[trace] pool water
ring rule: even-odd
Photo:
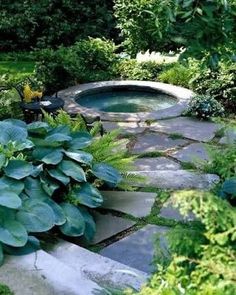
[[[150,112],[159,110],[167,108],[173,106],[178,102],[174,98],[165,94],[152,92],[142,91],[128,90],[118,91],[114,90],[112,91],[101,92],[89,93],[77,98],[77,102],[83,107],[97,109],[95,110],[106,112],[134,113],[141,112]]]

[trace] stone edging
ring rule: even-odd
[[[164,119],[179,116],[186,110],[189,101],[194,93],[191,91],[185,88],[163,83],[158,82],[142,81],[136,81],[124,80],[120,81],[106,81],[83,84],[77,85],[58,92],[58,96],[66,102],[64,107],[65,111],[72,115],[79,113],[83,114],[86,117],[100,117],[101,120],[105,121],[142,122],[140,121],[153,120]],[[92,89],[96,89],[101,90],[110,87],[123,87],[121,86],[138,87],[143,87],[158,91],[173,96],[178,100],[177,104],[171,107],[161,110],[153,112],[145,113],[117,113],[96,111],[96,110],[83,107],[75,101],[76,96],[80,95],[87,92]]]

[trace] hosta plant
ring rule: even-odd
[[[66,125],[51,126],[45,122],[35,122],[28,125],[18,120],[5,120],[0,123],[0,250],[0,261],[3,262],[3,253],[26,253],[38,248],[39,243],[33,234],[47,231],[56,226],[65,235],[76,237],[84,235],[86,239],[91,239],[95,231],[95,223],[89,211],[93,208],[99,207],[104,200],[97,187],[106,183],[109,187],[115,187],[122,179],[121,174],[109,164],[94,160],[93,155],[85,151],[93,142],[93,137],[87,132],[73,131]]]

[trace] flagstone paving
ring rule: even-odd
[[[157,122],[152,124],[150,128],[150,130],[158,132],[162,132],[170,134],[176,133],[181,134],[185,137],[191,139],[199,141],[208,142],[212,140],[215,136],[215,133],[223,127],[212,122],[200,121],[196,119],[184,117],[179,117],[177,118],[165,120],[160,120]]]
[[[134,192],[130,192],[108,191],[104,191],[100,193],[102,193],[104,200],[102,207],[104,208],[111,209],[128,214],[132,215],[139,218],[147,216],[151,213],[152,206],[153,206],[155,201],[156,195],[156,193]]]
[[[152,262],[155,250],[154,245],[155,237],[160,236],[161,245],[162,249],[167,256],[168,254],[168,247],[167,242],[165,238],[165,233],[169,231],[168,227],[153,225],[148,225],[134,233],[103,249],[100,253],[102,255],[139,270],[143,271],[147,273],[151,273],[155,268]]]
[[[181,165],[175,161],[167,158],[165,157],[158,157],[156,158],[140,158],[136,160],[135,159],[134,166],[138,169],[136,170],[140,172],[143,171],[149,171],[168,170],[177,170],[181,169]]]
[[[186,162],[196,164],[196,165],[200,162],[205,161],[209,161],[210,159],[205,145],[201,143],[193,143],[188,146],[184,147],[177,151],[170,153],[170,156],[182,162]]]
[[[155,133],[153,132],[154,133],[150,133],[142,134],[138,136],[133,148],[131,151],[134,154],[140,154],[157,151],[166,151],[170,149],[172,149],[183,146],[189,143],[187,140],[181,139],[172,139],[167,135]]]

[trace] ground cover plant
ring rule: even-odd
[[[89,210],[102,205],[102,197],[97,188],[105,183],[110,187],[116,187],[122,180],[122,175],[109,164],[94,160],[93,155],[85,151],[93,142],[93,137],[86,131],[71,131],[68,125],[60,125],[56,127],[51,127],[45,122],[36,122],[26,125],[23,121],[15,120],[0,121],[1,131],[0,142],[1,148],[0,167],[1,171],[0,186],[0,205],[1,217],[0,222],[1,264],[3,260],[3,253],[25,253],[38,248],[39,244],[34,234],[47,231],[56,226],[63,234],[71,236],[85,236],[89,241],[95,232],[95,224]]]

